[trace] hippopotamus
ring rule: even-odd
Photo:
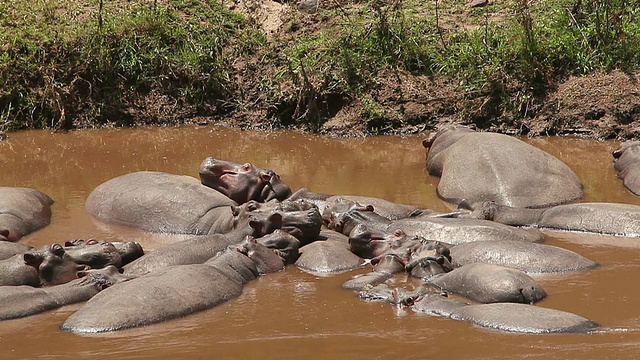
[[[243,287],[247,282],[263,274],[283,270],[284,262],[278,254],[257,242],[254,238],[249,237],[240,244],[231,245],[203,264],[179,265],[168,267],[108,288],[95,296],[62,324],[61,329],[76,333],[91,333],[111,331],[147,325],[180,317],[216,306],[240,295]]]
[[[334,273],[348,271],[360,267],[364,264],[364,260],[351,252],[348,244],[341,241],[328,240],[314,242],[299,249],[301,254],[295,265],[303,270],[316,274],[321,273]]]
[[[491,304],[470,305],[457,308],[451,314],[452,319],[468,321],[475,325],[486,328],[503,331],[536,334],[565,333],[587,333],[596,329],[598,325],[594,322],[578,315],[563,311],[525,304],[511,303],[493,303]]]
[[[233,222],[233,227],[237,228],[239,224],[248,222],[250,218],[254,221],[259,221],[264,219],[276,212],[282,214],[282,225],[281,229],[297,238],[300,242],[300,247],[317,240],[320,234],[323,221],[317,206],[310,202],[304,199],[292,200],[287,199],[280,202],[272,200],[264,203],[261,203],[251,200],[240,206],[232,206]]]
[[[213,157],[208,157],[201,163],[199,174],[202,184],[215,190],[223,194],[237,203],[242,204],[250,200],[261,202],[269,201],[275,199],[282,201],[291,195],[291,191],[289,187],[281,181],[279,175],[271,170],[267,170],[256,167],[250,163],[240,164],[232,162],[214,159]]]
[[[22,254],[26,253],[26,252],[35,250],[35,248],[31,246],[19,243],[4,241],[0,240],[0,260],[7,259],[15,255]]]
[[[593,233],[626,237],[640,237],[640,206],[627,204],[609,203],[581,203],[560,205],[545,209],[536,209],[520,208],[501,205],[491,202],[483,202],[472,206],[473,211],[465,216],[476,217],[510,225],[536,227],[542,229],[560,230]]]
[[[15,286],[20,285],[41,286],[62,284],[77,278],[78,272],[105,267],[111,265],[119,267],[123,264],[123,258],[129,260],[141,256],[143,251],[139,244],[134,242],[118,243],[118,248],[111,242],[92,240],[86,241],[76,240],[68,243],[64,247],[59,244],[48,245],[38,250],[33,249],[0,261],[0,286]]]
[[[50,206],[54,203],[50,197],[43,193],[34,189],[17,187],[0,187],[0,241],[10,241],[14,242],[26,235],[34,231],[41,229],[50,223],[51,215],[51,211]]]
[[[517,269],[529,273],[553,273],[589,269],[595,267],[596,263],[574,252],[555,246],[511,240],[497,240],[497,241],[465,243],[450,247],[450,254],[453,266],[458,267],[477,262],[488,263]]]
[[[123,270],[124,274],[136,277],[172,266],[178,265],[201,264],[207,261],[228,246],[239,243],[249,236],[258,237],[260,242],[264,242],[264,246],[277,250],[287,260],[297,256],[298,245],[299,241],[287,233],[279,230],[281,218],[279,214],[275,214],[259,221],[251,221],[252,227],[241,227],[226,234],[216,234],[197,236],[164,246],[124,266]],[[271,237],[265,237],[268,233]]]
[[[534,303],[546,297],[546,293],[533,278],[518,270],[491,264],[479,263],[472,263],[445,273],[438,274],[426,279],[427,283],[441,290],[451,292],[481,303],[507,302]]]
[[[466,127],[455,126],[439,131],[423,142],[427,152],[426,166],[429,174],[440,177],[437,189],[438,195],[447,202],[457,204],[463,200],[473,203],[481,201],[494,201],[499,204],[518,207],[541,208],[575,201],[583,197],[583,186],[576,174],[566,165],[551,155],[516,138],[501,134],[481,132],[476,132]]]
[[[97,219],[104,222],[136,228],[147,231],[199,235],[228,232],[232,229],[233,219],[230,207],[238,204],[223,194],[202,185],[198,179],[188,176],[170,174],[159,172],[144,171],[126,174],[107,181],[94,189],[87,199],[85,206],[88,213]]]
[[[613,152],[614,162],[615,162],[614,166],[619,176],[623,181],[624,186],[635,195],[640,195],[640,141],[628,141],[620,144],[618,149]]]
[[[435,275],[450,271],[454,268],[450,262],[449,249],[446,245],[436,241],[427,240],[421,237],[408,237],[400,231],[393,234],[377,234],[367,231],[362,224],[353,230],[354,236],[349,239],[351,250],[357,255],[370,259],[371,264],[375,265],[374,271],[367,274],[358,275],[341,285],[345,288],[358,290],[368,286],[374,286],[385,281],[397,273],[404,272],[412,276],[425,280]]]
[[[385,283],[377,286],[364,289],[358,293],[358,297],[364,300],[385,302],[398,306],[411,307],[413,312],[466,321],[478,326],[498,331],[538,334],[563,333],[587,333],[597,328],[597,323],[572,313],[525,304],[517,303],[504,303],[478,304],[470,305],[464,302],[449,298],[446,293],[435,293],[423,287],[410,291],[400,288],[389,288]]]
[[[110,265],[100,269],[78,271],[78,279],[60,285],[41,288],[26,285],[18,286],[0,286],[0,301],[3,305],[0,309],[0,320],[19,318],[36,314],[63,306],[85,301],[106,288],[120,282],[130,280],[127,276],[121,275],[115,266]]]

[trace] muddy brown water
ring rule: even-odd
[[[558,275],[536,276],[550,296],[538,305],[569,311],[596,321],[604,331],[586,335],[529,335],[502,333],[478,328],[465,322],[426,316],[385,304],[364,302],[339,286],[354,273],[326,276],[307,274],[292,266],[282,272],[265,276],[247,285],[240,297],[214,309],[169,322],[115,333],[82,336],[62,332],[58,327],[80,304],[26,318],[0,322],[0,356],[4,359],[103,358],[134,359],[138,358],[309,359],[370,359],[396,357],[407,359],[441,358],[456,359],[637,359],[640,355],[640,240],[566,233],[546,233],[546,242],[573,250],[601,264],[597,269]],[[23,186],[37,188],[54,198],[52,225],[21,240],[35,246],[77,238],[101,238],[109,240],[137,240],[149,251],[180,237],[148,234],[98,223],[84,212],[84,201],[94,187],[113,177],[134,171],[153,170],[197,176],[199,163],[208,156],[239,162],[249,162],[274,170],[294,189],[305,187],[317,192],[373,196],[439,210],[449,209],[436,195],[437,178],[426,175],[422,137],[377,137],[365,139],[334,139],[287,132],[257,133],[207,127],[183,127],[85,131],[62,134],[34,131],[16,133],[0,145],[0,186]],[[566,138],[542,138],[527,141],[564,160],[584,181],[587,201],[604,201],[640,204],[640,199],[624,189],[613,170],[611,152],[618,144]],[[395,278],[396,286],[413,285],[411,279]]]

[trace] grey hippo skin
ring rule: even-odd
[[[598,325],[592,321],[572,313],[525,304],[513,303],[499,303],[472,305],[450,298],[445,294],[437,294],[422,287],[410,292],[403,289],[392,289],[383,284],[372,288],[365,289],[359,293],[359,297],[364,300],[389,302],[394,305],[410,306],[412,310],[417,313],[466,321],[478,326],[494,330],[519,333],[540,334],[563,333],[586,333],[596,329]]]
[[[360,225],[364,225],[369,229],[391,234],[400,229],[405,235],[421,237],[450,244],[456,244],[480,241],[490,241],[506,239],[533,242],[539,242],[543,240],[542,236],[537,230],[529,231],[491,221],[476,218],[477,211],[472,215],[457,211],[456,216],[463,213],[464,218],[455,218],[437,217],[433,214],[422,214],[408,218],[392,221],[376,213],[373,206],[367,207],[354,207],[344,212],[334,210],[323,216],[328,228],[333,229],[348,236],[352,236],[353,229]]]
[[[590,320],[571,313],[558,310],[523,304],[507,303],[495,303],[493,304],[471,305],[458,308],[452,312],[451,318],[470,322],[478,326],[491,329],[510,332],[538,334],[563,333],[586,333],[597,328],[597,324]]]
[[[31,246],[19,243],[15,243],[6,241],[0,241],[0,260],[7,259],[15,255],[21,254],[25,253],[29,251],[35,250],[35,248]]]
[[[199,235],[229,232],[232,228],[232,214],[229,207],[237,204],[226,196],[203,185],[194,177],[146,171],[126,174],[107,181],[94,189],[87,199],[85,206],[88,213],[100,221],[155,232],[189,234]]]
[[[86,301],[102,290],[117,283],[130,279],[120,274],[116,266],[110,265],[102,269],[79,271],[77,279],[61,285],[39,288],[26,285],[18,286],[0,286],[0,301],[3,305],[0,309],[0,320],[5,320],[29,316],[71,304]]]
[[[261,202],[273,200],[283,200],[291,196],[291,191],[289,187],[280,181],[280,177],[272,170],[258,168],[250,163],[240,164],[208,157],[201,163],[199,174],[202,184],[215,190],[234,200],[237,204],[242,204],[250,200]]]
[[[534,208],[545,207],[575,201],[583,196],[582,185],[577,176],[563,163],[551,155],[516,138],[501,134],[476,132],[464,127],[452,127],[438,132],[422,143],[427,149],[427,159],[426,164],[429,174],[441,177],[437,187],[438,195],[446,201],[457,204],[464,200],[473,203],[483,201],[493,201],[502,205]]]
[[[248,238],[239,245],[231,245],[203,264],[183,265],[172,266],[114,286],[103,291],[94,297],[62,324],[62,330],[78,333],[91,333],[112,331],[151,324],[184,316],[216,306],[240,295],[243,287],[247,282],[263,274],[283,270],[284,263],[277,253],[265,247],[252,238]]]
[[[545,291],[530,277],[520,270],[490,264],[478,263],[472,263],[456,269],[447,273],[439,274],[427,279],[427,283],[444,291],[452,292],[478,302],[483,303],[506,302],[533,303],[543,299],[546,295]]]
[[[51,216],[51,211],[50,207],[53,203],[52,199],[44,193],[30,188],[10,187],[0,187],[0,241],[17,241],[23,236],[47,226],[50,222]]]
[[[142,248],[136,243],[118,243],[118,247],[108,242],[92,240],[86,242],[77,240],[64,247],[59,244],[48,245],[38,250],[30,250],[25,253],[15,255],[7,259],[0,261],[0,286],[8,286],[27,285],[34,286],[63,284],[78,278],[78,272],[93,269],[101,268],[111,265],[119,267],[123,264],[123,258],[132,259],[143,254]]]
[[[473,210],[468,214],[462,216],[477,217],[511,225],[536,227],[546,229],[593,233],[626,237],[640,237],[640,206],[627,204],[609,203],[581,203],[560,205],[545,209],[531,209],[512,207],[499,205],[492,202],[484,202],[472,206]]]
[[[618,149],[612,153],[615,161],[614,166],[619,176],[623,181],[624,186],[635,195],[640,195],[640,141],[628,141],[620,144]]]
[[[574,252],[554,246],[519,241],[499,240],[499,241],[464,243],[449,248],[453,266],[458,267],[477,262],[488,263],[513,268],[529,273],[553,273],[589,269],[595,267],[596,263]]]

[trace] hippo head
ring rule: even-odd
[[[121,267],[143,255],[144,252],[140,244],[136,242],[110,242],[93,239],[85,240],[79,239],[75,239],[70,241],[65,242],[65,250],[71,257],[74,262],[88,265],[92,268],[101,268],[111,264],[117,267]]]
[[[236,249],[253,261],[259,274],[263,274],[280,271],[284,268],[285,263],[278,253],[259,243],[255,238],[248,236],[243,242],[238,245]]]
[[[88,265],[75,263],[60,244],[54,244],[40,251],[26,253],[22,255],[26,265],[31,266],[36,269],[43,284],[46,285],[53,285],[62,284],[78,278],[78,272],[91,269]]]
[[[380,216],[374,212],[374,207],[370,204],[365,206],[356,206],[345,212],[332,212],[329,218],[330,219],[328,224],[326,224],[329,229],[332,229],[347,236],[349,236],[351,232],[357,225],[375,222]]]
[[[281,214],[281,223],[279,228],[297,238],[300,242],[300,246],[314,241],[318,238],[322,224],[322,218],[317,207],[312,203],[302,199],[293,201],[287,200],[280,202],[274,201],[270,201],[266,203],[259,203],[255,201],[250,201],[238,207],[232,207],[232,211],[234,216],[234,228],[241,227],[249,220],[260,223],[271,217],[274,214]],[[257,235],[261,236],[271,232],[267,232]]]
[[[370,230],[364,224],[358,224],[353,230],[349,238],[350,249],[355,254],[366,259],[378,258],[384,254],[393,250],[400,248],[404,242],[408,240],[408,236],[401,230],[396,230],[392,233],[386,233]]]
[[[125,242],[112,242],[112,243],[119,253],[122,261],[121,266],[123,266],[135,260],[144,255],[144,251],[141,245],[137,242],[131,241]]]
[[[120,273],[118,269],[114,265],[109,265],[101,269],[94,269],[79,271],[76,275],[83,280],[81,280],[81,284],[92,284],[100,291],[105,289],[118,283],[130,280],[132,277]]]
[[[255,200],[261,202],[273,199],[283,200],[290,196],[291,192],[290,188],[281,182],[280,178],[275,172],[255,167],[252,163],[239,164],[215,159],[211,157],[207,157],[201,164],[199,173],[202,184],[216,190],[230,198],[239,204],[243,204],[250,200]]]
[[[300,241],[296,238],[283,230],[277,229],[272,233],[256,239],[257,242],[272,250],[277,254],[278,254],[285,264],[293,264],[299,258],[299,253]]]

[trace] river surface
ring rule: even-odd
[[[136,329],[97,335],[75,335],[58,330],[61,323],[81,305],[69,306],[28,318],[0,322],[0,358],[5,359],[63,359],[70,358],[139,359],[211,358],[240,359],[456,359],[637,359],[640,355],[640,240],[546,232],[546,243],[568,248],[601,264],[596,269],[559,275],[535,276],[549,295],[537,305],[572,312],[600,323],[603,332],[585,335],[523,335],[484,330],[465,322],[427,316],[385,304],[364,302],[340,285],[355,273],[326,276],[311,275],[291,266],[281,273],[269,274],[248,284],[240,297],[218,307],[177,320]],[[134,171],[154,170],[197,177],[199,164],[207,156],[238,162],[250,162],[276,171],[293,190],[303,187],[322,193],[366,195],[443,211],[449,208],[436,196],[437,179],[426,174],[422,137],[376,137],[365,139],[333,139],[290,132],[256,133],[209,127],[184,127],[83,131],[56,135],[41,131],[13,132],[8,140],[0,143],[0,186],[24,186],[39,189],[54,198],[52,224],[21,241],[36,246],[78,238],[139,241],[147,251],[180,239],[176,236],[148,234],[101,224],[85,213],[84,203],[91,190],[108,179]],[[566,138],[541,138],[526,141],[553,154],[569,165],[583,181],[587,200],[640,204],[640,199],[624,189],[613,168],[611,153],[618,143]],[[397,286],[409,281],[401,277],[395,279]]]

